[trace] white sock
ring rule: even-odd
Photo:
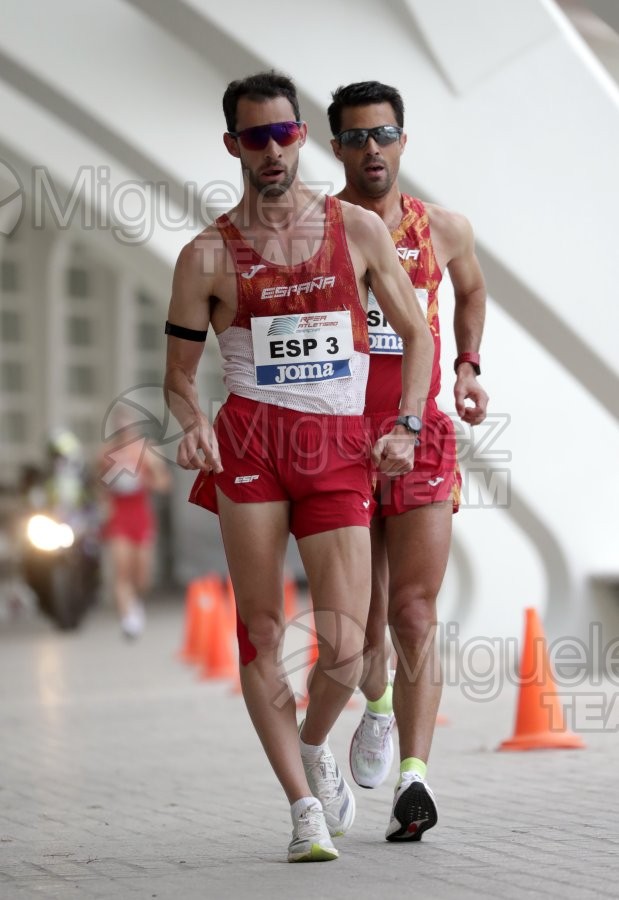
[[[322,744],[317,745],[307,744],[299,737],[300,749],[302,758],[306,760],[313,760],[318,759],[324,750],[328,748],[327,740]]]
[[[308,808],[314,806],[320,809],[322,809],[320,802],[315,797],[311,796],[312,797],[303,797],[291,804],[291,814],[293,821],[299,818],[300,815]]]

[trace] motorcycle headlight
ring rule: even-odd
[[[27,525],[27,537],[31,544],[36,548],[43,551],[52,551],[69,548],[74,542],[74,531],[67,523],[59,523],[47,516],[38,514],[31,517]]]

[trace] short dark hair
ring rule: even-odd
[[[295,86],[290,78],[273,70],[261,72],[243,79],[231,82],[227,87],[223,97],[223,109],[228,131],[234,132],[236,128],[236,117],[238,100],[242,97],[258,102],[282,96],[289,100],[293,108],[296,120],[300,120],[300,112],[298,99]]]
[[[401,95],[396,88],[376,81],[365,81],[338,87],[332,94],[333,100],[327,111],[330,127],[334,137],[341,132],[342,110],[348,107],[355,107],[371,105],[386,102],[391,103],[397,124],[401,129],[404,125],[404,103]]]

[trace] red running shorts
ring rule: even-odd
[[[290,502],[290,531],[297,539],[343,527],[356,526],[369,527],[373,507],[368,435],[364,416],[341,416],[306,413],[231,395],[220,411],[214,424],[224,471],[218,475],[199,473],[190,494],[189,501],[217,513],[216,486],[234,503],[251,503],[286,501]]]

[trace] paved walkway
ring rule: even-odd
[[[394,781],[374,791],[355,790],[359,809],[353,830],[338,842],[342,857],[333,863],[291,866],[285,862],[290,825],[287,803],[264,758],[241,700],[227,684],[199,681],[193,671],[175,659],[182,632],[182,604],[169,601],[151,608],[146,636],[133,646],[121,641],[112,615],[104,609],[93,615],[75,636],[55,633],[41,620],[29,618],[3,625],[0,634],[0,897],[4,900],[91,898],[185,900],[253,898],[308,898],[425,897],[440,900],[617,897],[619,870],[618,733],[587,734],[587,750],[497,754],[494,747],[513,732],[515,690],[506,687],[492,703],[467,702],[457,686],[446,689],[442,711],[450,723],[437,729],[429,777],[439,801],[439,825],[417,845],[393,845],[383,841]],[[348,742],[360,712],[347,708],[332,735],[332,745],[346,771]]]

